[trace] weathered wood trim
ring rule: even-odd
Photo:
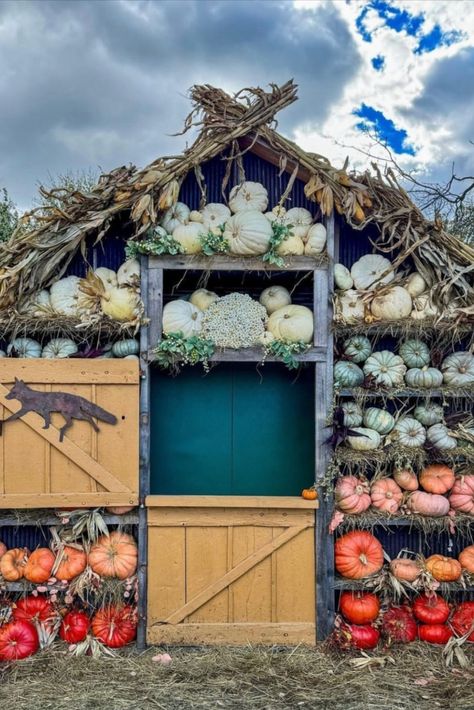
[[[213,362],[254,362],[259,363],[265,360],[265,362],[283,362],[280,358],[269,355],[265,355],[263,349],[257,347],[255,348],[235,349],[219,350],[213,354],[209,360]],[[316,348],[312,348],[306,352],[299,354],[295,354],[295,359],[300,362],[326,362],[326,349]],[[155,356],[151,349],[148,356],[149,362],[154,362]]]
[[[151,626],[147,632],[147,642],[152,645],[163,645],[167,644],[184,646],[213,645],[226,645],[243,646],[248,644],[275,645],[281,645],[296,646],[303,645],[314,646],[315,628],[314,623],[303,622],[269,623],[253,623],[230,623],[226,624],[210,623],[189,623],[177,625],[168,625],[164,624]]]
[[[176,270],[187,270],[208,271],[212,270],[229,271],[237,271],[241,270],[248,271],[275,272],[288,271],[309,271],[320,270],[325,272],[327,268],[326,264],[319,265],[317,261],[311,257],[299,256],[289,257],[283,268],[264,262],[260,259],[249,257],[241,257],[219,256],[208,257],[196,255],[180,256],[164,255],[159,257],[150,257],[150,271],[165,269]]]
[[[310,527],[314,527],[314,510],[301,510],[262,508],[258,509],[248,508],[179,508],[159,508],[148,508],[148,526],[153,527],[238,527],[242,526],[271,527],[287,527],[304,524]]]
[[[202,508],[206,507],[225,508],[276,508],[299,509],[316,509],[320,506],[317,500],[306,500],[300,497],[280,496],[228,496],[196,495],[192,496],[166,495],[148,495],[146,498],[146,506],[150,508],[165,507],[185,507]]]
[[[80,508],[128,505],[138,505],[139,500],[138,493],[129,491],[125,492],[101,492],[93,493],[89,492],[79,493],[34,493],[0,495],[0,509],[25,509],[48,508],[75,507]]]
[[[13,383],[15,378],[21,379],[30,384],[97,384],[101,385],[122,384],[139,384],[139,368],[136,360],[116,359],[69,359],[59,360],[20,358],[2,358],[0,362],[0,383]]]
[[[150,320],[147,330],[147,350],[143,350],[144,353],[154,348],[162,338],[163,286],[164,275],[162,266],[152,268],[152,260],[149,256],[148,261],[150,266],[148,273],[147,304],[147,314]]]

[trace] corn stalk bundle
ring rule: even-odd
[[[340,170],[334,168],[324,156],[307,152],[276,132],[276,113],[297,100],[297,86],[291,80],[280,86],[272,84],[268,93],[260,88],[246,88],[232,96],[209,85],[194,86],[189,93],[193,108],[186,119],[182,134],[194,127],[199,133],[193,144],[180,155],[159,158],[143,169],[122,166],[102,176],[96,186],[89,193],[59,189],[48,192],[42,189],[43,196],[55,199],[55,206],[37,209],[25,215],[9,242],[0,249],[0,311],[51,283],[62,275],[78,250],[85,254],[86,237],[100,241],[109,230],[115,217],[121,214],[134,225],[134,238],[139,239],[158,219],[161,213],[177,201],[181,183],[189,172],[194,171],[204,202],[206,197],[200,165],[220,154],[228,162],[222,185],[223,200],[234,160],[241,169],[242,152],[237,139],[247,136],[251,138],[250,150],[255,141],[262,141],[273,149],[279,157],[281,170],[292,169],[288,186],[280,201],[286,200],[297,177],[304,179],[306,197],[320,204],[322,215],[330,215],[335,208],[358,231],[373,222],[378,228],[380,234],[373,246],[383,252],[401,252],[394,260],[395,268],[411,255],[418,270],[433,287],[433,295],[437,301],[447,303],[450,298],[457,297],[460,302],[460,317],[466,320],[472,317],[474,249],[446,232],[441,223],[427,220],[396,181],[395,175],[388,169],[383,176],[375,165],[375,174],[352,175],[347,172],[347,164]]]

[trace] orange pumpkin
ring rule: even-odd
[[[104,509],[109,513],[113,515],[123,515],[133,510],[136,506],[130,505],[132,506],[109,506]]]
[[[398,486],[404,490],[410,491],[414,491],[418,489],[419,485],[417,476],[412,470],[406,469],[398,469],[393,473],[393,477]]]
[[[0,559],[2,558],[5,553],[6,553],[8,548],[7,547],[4,543],[0,541]]]
[[[48,548],[37,548],[29,557],[24,572],[25,578],[32,583],[39,584],[46,582],[51,576],[53,567],[56,559],[54,553]]]
[[[442,495],[451,490],[455,482],[455,475],[453,470],[444,464],[432,464],[423,469],[419,476],[421,485],[425,491],[434,494]]]
[[[433,578],[440,582],[451,582],[456,581],[460,578],[462,571],[461,564],[455,559],[436,554],[429,557],[425,562],[426,567],[431,574]]]
[[[305,499],[306,500],[315,500],[319,496],[318,495],[315,488],[311,487],[312,488],[304,488],[301,492],[301,497]]]
[[[59,564],[55,570],[54,575],[56,578],[62,581],[70,581],[82,573],[87,565],[87,556],[83,549],[80,550],[66,545],[60,554],[60,560]]]
[[[400,506],[403,496],[402,491],[395,481],[390,478],[383,478],[375,481],[372,485],[370,494],[371,496],[371,503],[374,508],[392,514],[397,512]]]
[[[350,579],[361,579],[376,573],[382,568],[384,559],[382,545],[370,532],[354,530],[338,538],[335,544],[335,563],[336,569],[341,575]]]
[[[0,558],[0,572],[5,581],[15,582],[23,578],[25,567],[27,562],[28,550],[25,548],[14,548],[8,551]]]
[[[404,558],[396,558],[390,562],[390,570],[395,578],[401,581],[414,582],[421,573],[421,565],[415,560]]]
[[[474,575],[474,544],[467,547],[459,554],[458,559],[461,565],[461,567],[469,573]]]
[[[109,536],[105,536],[100,537],[90,550],[88,559],[91,569],[102,577],[114,577],[122,580],[131,576],[135,573],[137,565],[137,546],[133,538],[129,535],[120,531],[114,531]]]

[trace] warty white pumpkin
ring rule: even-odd
[[[348,324],[354,324],[364,320],[365,312],[365,306],[358,291],[350,289],[336,295],[335,302],[335,319]]]
[[[279,244],[276,251],[278,255],[284,256],[295,255],[300,256],[305,253],[305,245],[300,237],[292,234],[291,234]]]

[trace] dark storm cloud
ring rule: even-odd
[[[272,81],[282,82],[293,76],[300,87],[298,104],[287,109],[280,117],[280,129],[289,133],[295,126],[310,122],[321,123],[359,66],[360,59],[349,30],[333,6],[321,3],[312,10],[295,10],[291,2],[179,0],[156,2],[117,0],[23,2],[0,2],[0,185],[5,184],[23,208],[30,204],[36,181],[56,173],[99,165],[105,169],[129,162],[143,165],[160,154],[179,151],[185,141],[165,136],[179,129],[190,107],[184,95],[192,83],[210,83],[231,90]]]

